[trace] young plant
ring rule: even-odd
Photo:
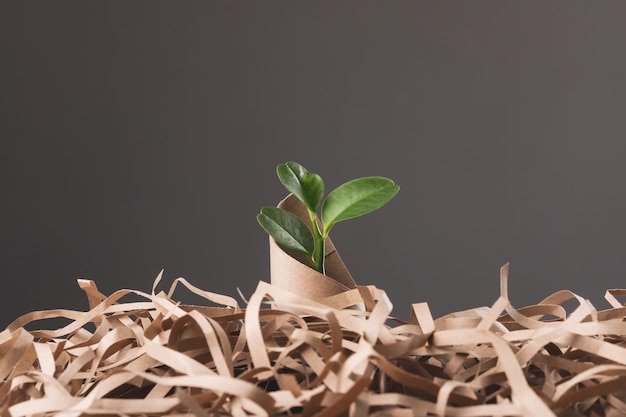
[[[322,178],[317,174],[309,171],[296,162],[287,162],[276,167],[277,175],[282,184],[307,207],[311,229],[297,216],[285,210],[270,206],[263,207],[257,216],[257,220],[263,229],[282,247],[305,254],[313,267],[324,275],[325,243],[330,231],[336,223],[369,213],[383,206],[395,196],[400,189],[393,181],[387,178],[376,176],[360,178],[346,182],[335,189],[324,199],[325,188]],[[318,221],[317,211],[321,204],[321,215]]]

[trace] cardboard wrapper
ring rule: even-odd
[[[321,274],[311,267],[308,261],[302,254],[282,249],[270,236],[269,240],[271,284],[297,295],[314,300],[325,305],[338,308],[345,306],[346,296],[354,298],[353,308],[364,308],[364,304],[360,298],[359,292],[349,292],[357,288],[356,283],[343,262],[330,238],[326,239],[325,250],[325,274]],[[278,207],[293,213],[305,222],[310,227],[310,220],[306,207],[291,193],[286,198],[279,202]],[[279,305],[280,308],[297,313],[299,310]],[[370,302],[373,301],[367,297]]]
[[[15,320],[0,335],[0,416],[89,416],[93,415],[154,416],[393,416],[564,416],[626,416],[626,307],[616,298],[626,296],[626,290],[608,290],[605,296],[611,308],[599,311],[586,300],[568,291],[559,291],[535,305],[517,309],[510,304],[507,290],[508,264],[501,269],[501,295],[491,306],[472,309],[433,319],[426,303],[413,304],[408,322],[391,316],[391,303],[383,290],[373,286],[359,286],[336,276],[334,283],[307,281],[294,275],[276,275],[278,265],[290,261],[272,259],[273,284],[261,282],[243,307],[231,297],[205,291],[180,278],[175,280],[168,292],[156,291],[162,275],[158,276],[150,293],[124,289],[106,296],[90,280],[78,280],[91,306],[88,311],[56,310],[31,312]],[[174,300],[174,291],[181,285],[208,301],[202,306],[182,305]],[[56,329],[41,329],[41,320],[62,317],[68,324]],[[578,307],[566,309],[573,299]]]

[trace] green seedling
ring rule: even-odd
[[[306,206],[310,221],[310,227],[297,216],[280,208],[268,206],[262,208],[256,219],[262,227],[281,247],[305,254],[311,266],[324,275],[325,243],[330,231],[338,222],[367,214],[383,206],[395,196],[399,190],[399,186],[387,178],[376,176],[354,179],[341,185],[328,194],[324,201],[325,188],[322,178],[317,174],[309,171],[296,162],[287,162],[276,167],[277,175],[282,184]],[[317,213],[321,204],[319,222]]]

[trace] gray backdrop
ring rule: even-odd
[[[399,317],[408,318],[411,303],[427,301],[435,316],[493,303],[499,294],[498,269],[510,260],[512,301],[519,306],[535,303],[558,289],[570,289],[606,309],[602,296],[607,288],[626,287],[625,192],[626,3],[622,2],[155,2],[76,2],[4,2],[0,8],[0,192],[0,328],[27,311],[60,307],[82,309],[88,306],[75,278],[92,278],[107,295],[120,287],[149,291],[155,276],[164,267],[166,284],[181,275],[204,289],[237,296],[237,287],[249,296],[259,280],[268,280],[267,239],[254,218],[261,206],[275,203],[286,194],[273,172],[277,163],[293,159],[324,176],[329,189],[356,177],[374,175],[390,176],[402,187],[397,197],[379,212],[335,226],[332,237],[357,282],[386,288]]]

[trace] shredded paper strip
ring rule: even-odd
[[[201,290],[179,277],[168,293],[155,291],[160,275],[151,293],[123,289],[105,297],[91,280],[78,280],[90,303],[89,312],[58,310],[33,312],[19,318],[0,333],[0,412],[2,416],[76,416],[107,415],[144,416],[394,416],[626,416],[626,308],[617,298],[626,295],[626,290],[608,290],[605,297],[612,307],[599,312],[588,301],[568,291],[557,292],[535,305],[517,309],[510,304],[507,292],[508,264],[501,269],[501,295],[492,306],[464,311],[433,319],[426,303],[414,304],[409,322],[391,317],[391,303],[384,291],[373,286],[360,286],[324,299],[308,298],[263,281],[242,308],[234,298]],[[207,306],[181,305],[172,296],[180,284],[207,300]],[[70,321],[63,328],[26,331],[45,319],[62,317]],[[572,299],[579,305],[568,312],[564,304]],[[123,301],[131,293],[143,301]]]

